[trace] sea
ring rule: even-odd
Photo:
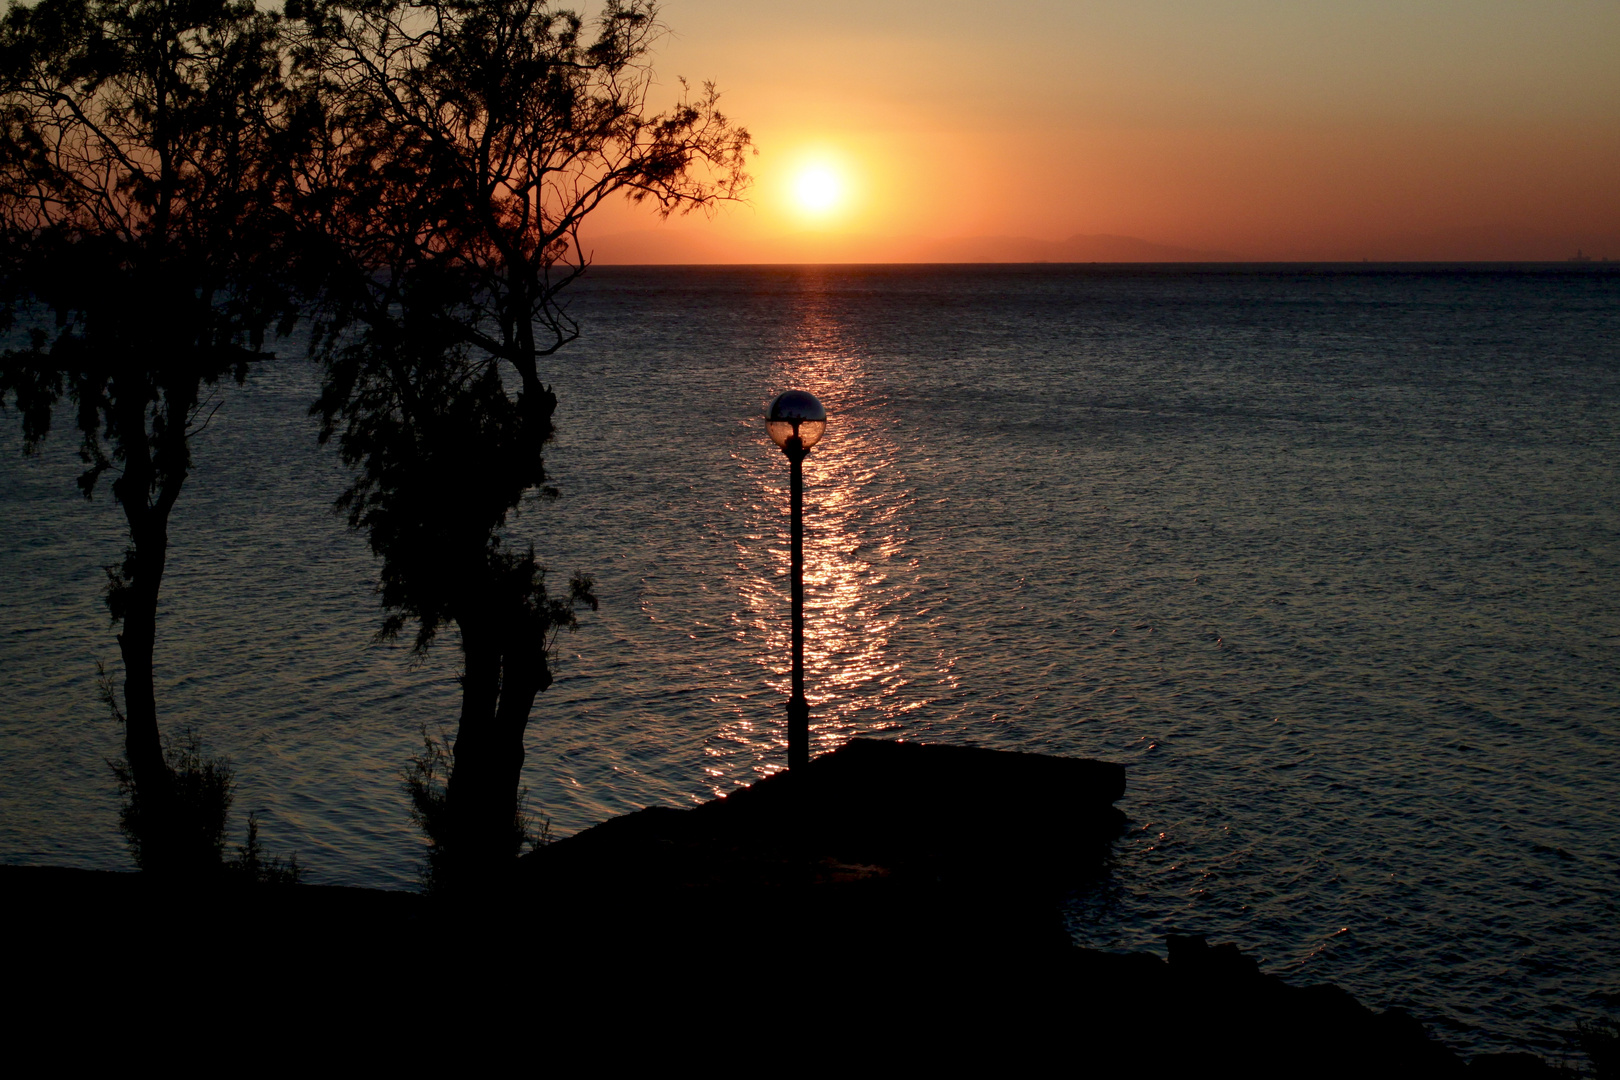
[[[1106,875],[1064,902],[1073,939],[1092,948],[1160,952],[1170,932],[1234,942],[1292,983],[1336,982],[1372,1007],[1404,1006],[1462,1052],[1525,1048],[1559,1061],[1577,1021],[1605,1016],[1620,987],[1620,271],[1604,266],[1357,266],[876,266],[596,268],[571,291],[580,337],[544,362],[561,404],[548,464],[562,497],[526,502],[511,523],[560,583],[576,570],[593,575],[602,605],[558,642],[557,679],[532,714],[524,776],[529,808],[558,838],[642,806],[693,806],[784,767],[788,665],[788,463],[764,434],[763,405],[781,389],[809,389],[829,410],[828,434],[806,461],[808,681],[816,753],[862,735],[1099,758],[1126,765],[1128,826]],[[297,857],[311,882],[412,889],[422,854],[400,779],[425,739],[454,731],[458,653],[453,633],[422,657],[374,637],[382,619],[370,549],[331,508],[348,474],[307,413],[320,378],[295,337],[214,398],[176,514],[159,628],[158,696],[165,729],[235,763],[237,834],[256,811],[267,848]],[[35,457],[24,457],[17,413],[2,413],[0,433],[0,862],[127,870],[108,759],[120,753],[120,730],[97,696],[97,663],[119,670],[101,568],[119,558],[125,533],[108,489],[83,500],[71,413]],[[978,792],[959,792],[962,821],[982,812]]]

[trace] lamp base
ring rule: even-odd
[[[809,705],[803,697],[795,697],[787,702],[788,720],[788,764],[790,770],[809,764]]]

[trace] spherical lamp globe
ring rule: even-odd
[[[767,432],[778,446],[787,451],[789,440],[797,436],[801,450],[808,450],[822,438],[826,425],[826,410],[813,394],[801,390],[789,390],[777,396],[766,408]]]

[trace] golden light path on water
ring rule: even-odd
[[[830,415],[827,434],[805,461],[806,694],[811,706],[811,754],[832,750],[853,737],[898,729],[903,715],[926,706],[934,695],[906,693],[921,673],[906,670],[890,645],[896,626],[905,618],[913,632],[930,629],[926,589],[894,571],[917,568],[908,554],[908,515],[917,498],[900,469],[891,431],[898,422],[867,378],[860,352],[831,313],[824,294],[809,289],[800,296],[796,337],[782,350],[775,367],[780,389],[807,389],[821,400]],[[791,684],[789,464],[765,435],[762,417],[755,417],[731,457],[746,478],[738,501],[724,506],[729,520],[744,522],[726,580],[741,602],[729,613],[733,636],[746,652],[756,674],[742,676],[785,703]],[[758,772],[766,774],[784,768],[786,747],[785,709],[763,710],[740,685],[740,694],[710,699],[725,711],[717,734],[704,749],[713,762],[706,769],[717,795],[733,789],[737,756],[754,758]],[[928,680],[939,693],[955,691],[954,657],[940,649]]]

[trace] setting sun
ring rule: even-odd
[[[845,199],[845,185],[842,179],[834,170],[824,165],[806,167],[797,177],[794,184],[794,197],[801,210],[818,215],[825,214],[839,206]]]

